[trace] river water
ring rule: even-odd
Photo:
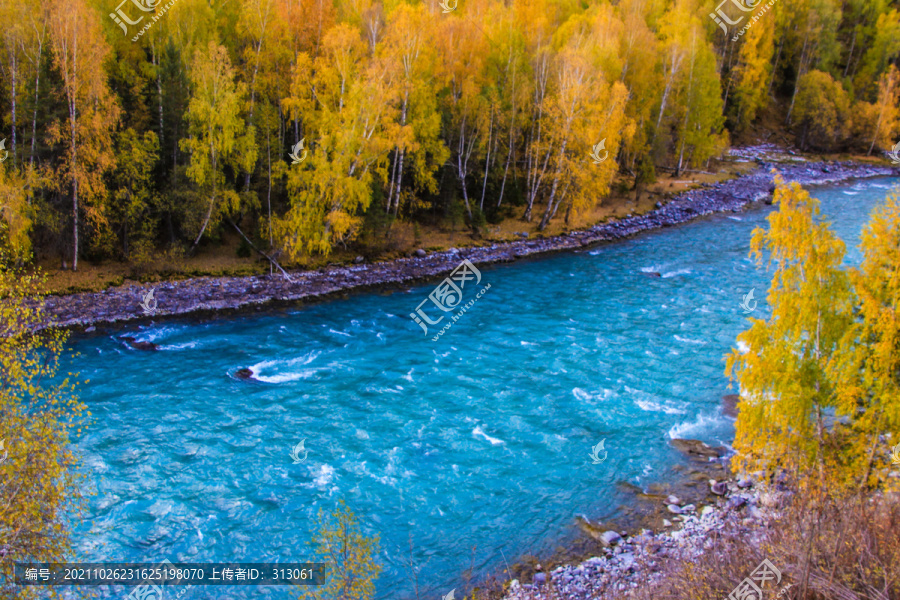
[[[728,393],[723,358],[748,320],[739,303],[752,288],[758,305],[752,316],[766,316],[765,294],[770,276],[747,258],[750,235],[773,208],[760,205],[744,213],[717,216],[586,251],[480,269],[482,282],[463,291],[491,287],[435,342],[409,316],[436,285],[432,283],[390,294],[369,293],[305,307],[223,318],[163,322],[71,339],[77,355],[62,369],[80,371],[82,397],[95,419],[78,444],[94,494],[75,543],[82,561],[300,562],[310,557],[308,543],[319,513],[344,498],[370,532],[380,534],[378,598],[414,598],[409,565],[414,564],[422,599],[463,587],[462,573],[472,566],[476,575],[497,571],[506,559],[545,552],[572,533],[574,516],[612,517],[623,500],[615,485],[623,480],[640,486],[667,479],[680,458],[667,442],[674,436],[721,444],[733,439],[733,423],[720,413],[721,396]],[[838,233],[848,243],[848,264],[859,262],[858,235],[871,210],[899,180],[879,179],[814,192]],[[182,598],[290,598],[287,588],[194,587]],[[128,334],[160,345],[159,352],[132,351],[116,337]],[[588,453],[603,439],[607,458],[595,465]],[[250,366],[261,381],[239,381],[232,373]],[[296,464],[289,453],[303,439],[307,458]]]

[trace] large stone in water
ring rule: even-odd
[[[676,438],[671,440],[671,445],[689,456],[709,458],[718,458],[724,454],[720,449],[711,447],[703,442],[698,440]]]
[[[158,345],[152,342],[144,341],[137,341],[134,337],[126,336],[119,338],[124,341],[131,347],[138,350],[153,351],[158,350]]]

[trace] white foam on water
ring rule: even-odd
[[[313,351],[305,355],[286,360],[282,359],[267,360],[253,365],[249,368],[252,370],[254,378],[260,381],[276,384],[308,378],[318,372],[319,368],[314,368],[294,370],[287,370],[280,372],[276,372],[281,368],[287,369],[299,365],[308,365],[318,357],[321,353],[318,351]],[[277,371],[271,374],[267,375],[263,372],[270,369]]]
[[[860,192],[856,191],[854,191],[844,190],[842,193],[846,195],[852,195],[850,196],[856,195]]]
[[[329,328],[329,332],[332,333],[345,336],[348,337],[353,337],[352,334],[346,332],[340,331],[335,330],[331,328]]]
[[[327,464],[321,464],[314,473],[314,477],[312,485],[321,489],[327,488],[326,487],[333,482],[335,472],[334,468]]]
[[[689,338],[683,337],[678,334],[674,335],[675,339],[681,342],[686,343],[698,345],[704,345],[708,342],[700,340],[696,340]]]
[[[191,341],[178,344],[164,345],[159,345],[158,348],[160,350],[178,350],[190,348],[195,348],[200,345],[198,341],[195,340]]]
[[[663,268],[657,265],[651,265],[653,266],[645,267],[641,267],[641,272],[648,273],[657,273]]]
[[[702,413],[700,413],[695,420],[683,422],[672,426],[668,432],[668,436],[672,439],[696,439],[709,430],[726,422],[724,418],[720,416],[709,417]]]
[[[135,339],[139,341],[154,341],[182,333],[186,330],[186,327],[162,326],[152,326],[148,328],[132,334]]]
[[[661,404],[656,402],[645,400],[635,400],[635,402],[642,410],[650,412],[662,412],[666,414],[685,414],[684,410],[679,409]]]
[[[580,388],[573,388],[572,392],[575,398],[583,402],[591,402],[595,400],[595,396],[588,392]]]
[[[158,519],[166,515],[170,512],[174,506],[174,502],[171,500],[158,500],[146,511]]]
[[[474,428],[471,434],[476,437],[481,437],[493,445],[498,445],[505,444],[505,442],[497,438],[494,438],[486,434],[479,425]]]
[[[683,269],[677,269],[677,270],[664,273],[660,276],[663,278],[668,278],[680,275],[690,274],[692,269]]]
[[[729,215],[727,218],[737,221],[742,221],[744,220],[739,217]]]
[[[410,382],[413,382],[412,373],[414,372],[414,368],[411,368],[406,375],[405,374],[402,378]]]

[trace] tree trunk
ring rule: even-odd
[[[532,121],[531,134],[526,142],[526,158],[528,203],[523,217],[527,222],[531,222],[532,216],[533,203],[536,198],[541,181],[549,158],[549,151],[545,159],[543,168],[540,177],[536,170],[535,144],[540,142],[542,130],[543,98],[546,92],[546,71],[547,67],[546,58],[542,57],[543,63],[538,65],[540,69],[540,83],[535,85],[534,104],[538,108],[536,117]]]
[[[767,96],[771,96],[772,92],[772,87],[776,78],[778,65],[782,54],[784,43],[784,36],[783,34],[779,44],[779,46],[773,66],[772,71],[772,76],[767,87]]]
[[[13,157],[13,162],[16,163],[16,144],[17,102],[17,96],[18,68],[16,56],[15,47],[13,47],[10,58],[11,88],[11,131],[12,135],[11,146],[11,153]]]
[[[485,174],[483,184],[482,193],[479,206],[479,208],[483,213],[483,207],[486,189],[486,185],[488,177],[490,165],[491,150],[493,123],[493,115],[494,113],[492,105],[491,109],[489,133],[489,137],[487,147],[487,154],[485,168]]]
[[[78,252],[79,248],[78,225],[78,182],[76,177],[74,181],[73,202],[73,265],[72,269],[75,273],[77,270]]]
[[[32,128],[32,133],[30,157],[30,164],[33,165],[34,161],[36,138],[36,124],[39,100],[39,88],[43,39],[43,31],[39,38],[38,51],[35,66],[36,64],[35,91],[35,95]],[[42,27],[46,27],[45,23]]]
[[[152,62],[156,68],[157,76],[156,81],[158,96],[159,130],[159,147],[164,149],[164,120],[163,97],[161,82],[161,59],[156,55],[155,43],[151,43]]]
[[[248,123],[252,126],[253,122],[255,103],[255,87],[259,66],[259,58],[261,50],[262,40],[262,36],[256,46],[256,53],[254,71],[250,86],[251,95],[250,100],[250,108],[249,112]],[[251,172],[245,173],[244,190],[245,192],[249,190],[251,174]],[[254,170],[255,165],[250,169]],[[264,31],[261,35],[264,35]]]
[[[798,70],[791,102],[787,116],[786,122],[789,126],[791,123],[791,118],[799,88],[799,82],[804,73],[804,67],[805,57],[809,34],[809,30],[807,29],[806,35],[801,53],[799,68]]]
[[[191,247],[188,254],[192,254],[196,248],[203,234],[209,223],[214,206],[215,198],[214,194],[210,201],[209,209],[204,221],[204,222],[198,235]]]
[[[543,231],[556,211],[554,204],[556,194],[558,187],[559,179],[562,173],[562,162],[568,142],[568,134],[561,145],[557,166],[557,171],[553,183],[550,196],[548,200],[547,207],[538,228],[541,231]]]
[[[269,261],[271,265],[278,268],[288,281],[293,281],[289,275],[275,260],[265,253],[258,249],[242,231],[231,219],[227,219],[228,221],[247,243],[251,248]]]
[[[661,100],[661,104],[656,127],[654,132],[654,136],[658,135],[658,132],[664,115],[668,97],[676,74],[678,69],[676,61],[676,56],[673,48],[672,62],[672,66],[669,77],[667,79],[663,95]]]
[[[393,208],[393,212],[394,216],[397,216],[399,211],[399,206],[400,194],[402,183],[403,167],[405,156],[405,150],[401,149],[399,158],[397,180],[396,193]]]
[[[391,201],[393,204],[393,212],[395,216],[399,213],[399,201],[401,193],[403,170],[403,165],[405,157],[405,149],[398,148],[399,154],[397,169],[397,177],[396,194],[395,199]],[[409,94],[407,90],[404,94],[404,98],[401,115],[401,128],[405,126],[407,117],[408,107],[408,100]]]
[[[75,96],[77,88],[77,48],[77,30],[76,28],[74,47],[76,48],[73,60],[73,83],[71,89],[69,101],[70,125],[72,160],[73,197],[73,272],[77,272],[77,265],[79,249],[78,224],[78,213],[79,209],[78,200],[77,152],[77,141],[76,137],[77,123],[76,100]]]
[[[843,77],[847,77],[855,47],[856,37],[857,39],[857,30],[858,22],[854,29],[851,45],[849,52],[845,69],[843,73]]]
[[[270,251],[274,248],[273,239],[271,202],[272,182],[271,140],[271,129],[267,121],[267,152],[268,174],[268,187],[267,196],[268,218],[268,231],[269,235]],[[270,274],[272,274],[272,267],[270,264]]]

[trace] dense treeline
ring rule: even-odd
[[[310,254],[325,254],[365,233],[388,237],[394,219],[426,223],[462,220],[474,229],[513,215],[545,227],[552,219],[568,221],[600,204],[618,174],[637,187],[655,180],[657,170],[699,169],[768,116],[783,121],[804,149],[871,153],[892,147],[898,126],[900,12],[887,0],[704,1],[700,0],[536,1],[460,0],[459,5],[391,0],[244,0],[216,4],[207,0],[127,0],[116,6],[113,0],[3,0],[0,53],[3,136],[10,156],[0,166],[0,205],[7,238],[26,262],[38,251],[68,257],[75,269],[79,258],[136,260],[168,247],[187,252],[234,229],[259,248],[275,250],[288,263]],[[726,29],[709,16],[717,9],[739,23]]]

